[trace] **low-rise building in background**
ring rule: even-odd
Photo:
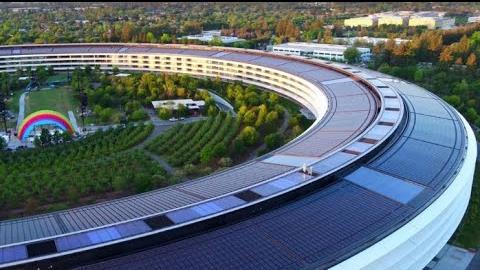
[[[377,13],[363,17],[357,17],[344,20],[344,25],[348,27],[369,27],[383,25],[415,26],[425,26],[430,29],[449,29],[454,27],[455,23],[455,18],[445,17],[446,12],[426,11],[419,12],[407,11],[392,11],[390,12]]]
[[[191,40],[199,40],[203,42],[209,42],[213,40],[214,38],[218,38],[225,44],[233,43],[239,41],[244,41],[244,39],[241,39],[237,37],[231,36],[222,36],[221,34],[221,30],[212,30],[208,31],[202,31],[202,34],[190,35],[182,37]]]
[[[271,52],[288,55],[294,55],[310,57],[322,59],[334,60],[341,61],[345,61],[344,54],[345,50],[351,46],[331,44],[319,44],[315,43],[295,42],[286,43],[272,46]],[[370,60],[371,54],[370,48],[357,47],[357,49],[360,53],[360,57],[361,61],[365,62]]]

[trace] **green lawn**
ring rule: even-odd
[[[453,243],[462,247],[476,249],[480,248],[480,163],[477,161],[471,197],[468,209],[466,214],[453,239]]]
[[[71,110],[75,113],[78,107],[78,102],[75,98],[71,89],[67,86],[63,86],[55,89],[38,91],[31,92],[26,98],[26,103],[25,114],[26,116],[36,111],[44,109],[54,110],[59,112],[63,114],[68,117],[68,111]]]
[[[19,99],[23,91],[16,91],[12,97],[8,100],[6,104],[7,108],[13,112],[18,113],[19,109]]]

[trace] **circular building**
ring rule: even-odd
[[[128,269],[152,266],[168,269],[247,269],[314,269],[422,269],[441,249],[459,225],[469,202],[476,156],[476,142],[473,132],[463,117],[440,98],[415,85],[380,73],[346,65],[279,55],[251,50],[198,46],[136,44],[60,44],[54,45],[0,46],[0,72],[13,72],[19,67],[52,66],[57,71],[71,70],[78,66],[97,65],[106,71],[118,66],[119,70],[182,73],[200,77],[218,77],[224,80],[242,81],[285,96],[299,103],[317,117],[315,123],[300,136],[283,147],[249,162],[212,175],[146,193],[88,206],[24,218],[0,221],[0,267],[51,267],[63,268],[92,264],[85,269]],[[305,163],[309,169],[306,174],[303,169]],[[109,258],[120,253],[123,257]]]

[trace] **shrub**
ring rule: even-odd
[[[283,136],[279,133],[273,133],[266,136],[265,137],[264,141],[267,146],[267,149],[270,150],[277,148],[283,144],[283,140],[284,140]]]
[[[164,108],[160,108],[158,112],[158,115],[160,119],[167,120],[172,117],[172,111],[170,109]]]
[[[221,158],[218,162],[218,165],[222,167],[230,167],[232,164],[233,163],[231,158],[227,157],[225,157]]]
[[[251,126],[246,126],[241,132],[239,136],[247,146],[253,145],[257,142],[259,135],[255,128]]]
[[[145,120],[148,116],[146,112],[144,110],[140,108],[140,109],[133,111],[130,116],[130,120],[135,121]]]

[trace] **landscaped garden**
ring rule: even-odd
[[[241,163],[279,147],[305,130],[311,123],[298,113],[299,106],[273,93],[262,91],[253,86],[244,85],[239,82],[229,83],[214,79],[201,79],[183,75],[144,73],[134,73],[126,77],[118,77],[89,68],[75,70],[72,74],[70,84],[53,86],[49,89],[42,87],[40,91],[31,91],[25,101],[25,115],[43,109],[55,110],[67,115],[69,110],[78,113],[82,91],[88,96],[88,109],[91,113],[86,123],[109,124],[123,122],[138,122],[136,126],[130,125],[98,132],[73,141],[70,137],[60,138],[55,134],[51,136],[47,130],[42,130],[43,143],[37,143],[34,149],[0,153],[0,218],[16,217],[74,207],[147,191],[180,182],[189,178],[201,176]],[[155,100],[184,98],[206,101],[201,113],[207,117],[203,120],[184,124],[176,124],[152,140],[144,141],[153,132],[154,126],[141,124],[147,119],[146,108],[151,107],[151,101]],[[207,89],[221,96],[233,105],[236,116],[219,110],[209,92],[199,89]],[[43,77],[43,85],[50,81],[65,81],[66,74],[51,74]],[[18,105],[18,95],[22,91],[16,91],[14,96]],[[40,67],[39,72],[44,73],[44,69]],[[159,158],[167,163],[159,162]]]
[[[234,117],[229,114],[210,110],[208,120],[187,124],[178,124],[156,138],[146,146],[147,150],[161,156],[171,165],[176,167],[178,175],[197,176],[206,175],[214,171],[240,163],[275,149],[302,133],[312,123],[298,114],[298,105],[284,99],[273,93],[260,91],[252,86],[245,86],[239,83],[228,83],[215,81],[210,83],[210,87],[214,88],[215,92],[225,97],[235,108],[238,116]],[[288,108],[289,113],[285,110],[284,106]]]
[[[95,201],[114,198],[145,191],[162,186],[168,185],[170,180],[163,169],[142,151],[132,148],[145,139],[153,129],[153,125],[140,125],[136,126],[121,127],[95,133],[75,142],[42,148],[31,149],[10,153],[5,152],[0,155],[0,217],[4,218],[47,211],[52,208],[70,207]]]

